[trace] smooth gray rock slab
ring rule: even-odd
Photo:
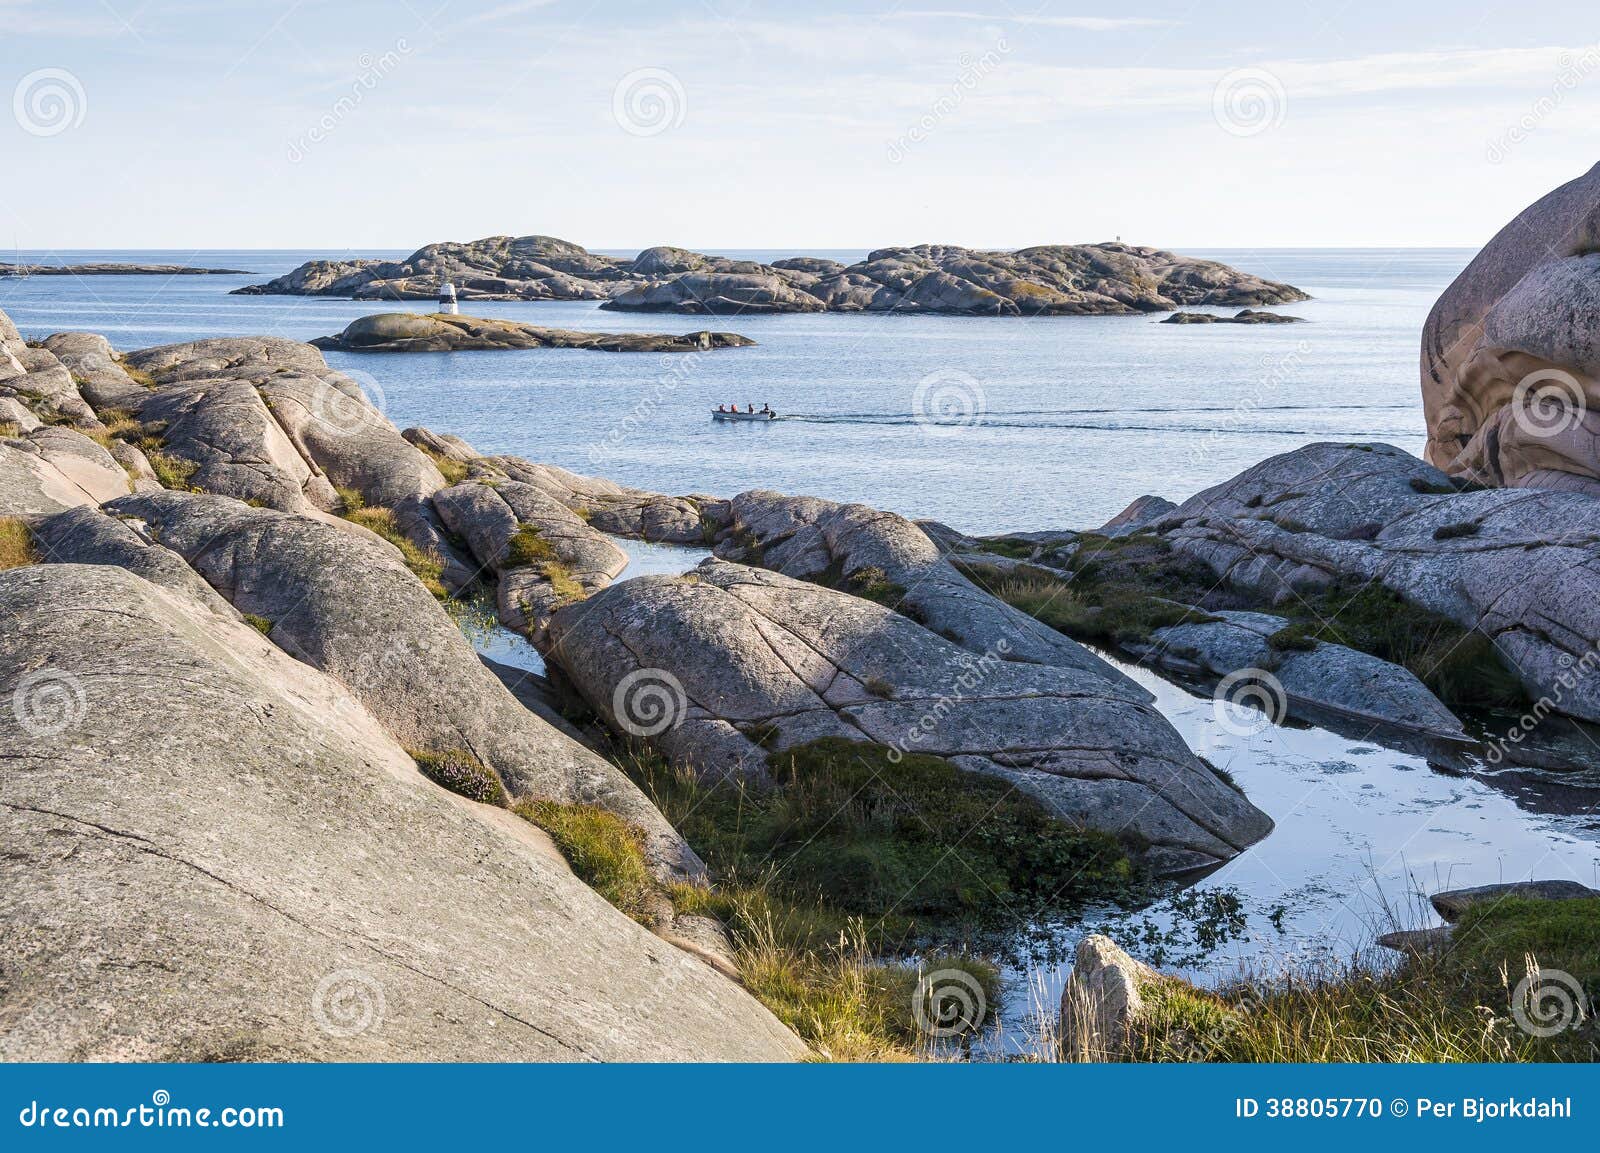
[[[578,881],[540,831],[506,811],[468,802],[428,782],[387,732],[336,680],[290,658],[244,623],[223,620],[188,598],[111,566],[39,565],[0,574],[0,693],[25,695],[26,710],[0,709],[0,925],[0,972],[0,1059],[9,1061],[782,1060],[804,1057],[804,1046],[749,995],[701,961],[637,926]]]
[[[878,604],[759,569],[709,560],[685,577],[635,577],[555,614],[549,625],[550,658],[594,709],[617,731],[648,737],[670,758],[709,776],[763,777],[768,752],[829,735],[944,756],[966,770],[1002,776],[1070,822],[1143,838],[1162,867],[1190,868],[1227,859],[1271,829],[1270,820],[1198,761],[1159,713],[1119,685],[1082,669],[1022,663],[974,654]]]
[[[1224,611],[1207,614],[1194,610],[1197,617],[1215,617],[1154,630],[1149,645],[1132,646],[1134,652],[1157,666],[1222,678],[1248,669],[1261,673],[1266,683],[1282,689],[1284,707],[1302,705],[1446,739],[1467,740],[1460,722],[1409,669],[1339,644],[1316,642],[1311,649],[1273,650],[1267,639],[1290,623],[1284,618],[1256,612]]]
[[[893,605],[941,635],[976,654],[1004,652],[1005,660],[1053,665],[1083,671],[1118,686],[1117,691],[1135,700],[1149,695],[1076,642],[986,592],[962,575],[922,529],[903,517],[858,504],[846,505],[811,497],[791,497],[759,490],[740,494],[731,501],[732,523],[720,536],[716,552],[721,558],[761,565],[787,576],[826,583],[846,589],[872,571],[897,588]]]
[[[1322,443],[1271,458],[1192,498],[1154,526],[1176,550],[1201,560],[1229,584],[1264,600],[1285,599],[1337,583],[1351,592],[1375,581],[1411,603],[1485,634],[1540,709],[1600,721],[1600,678],[1591,675],[1600,662],[1593,639],[1600,636],[1600,502],[1579,493],[1500,489],[1457,492],[1444,474],[1392,446]]]
[[[249,507],[221,497],[166,493],[128,497],[105,506],[109,513],[143,520],[151,537],[179,554],[236,609],[271,621],[270,638],[288,653],[341,680],[405,748],[436,751],[468,749],[500,776],[511,795],[599,805],[638,825],[646,834],[648,855],[662,877],[700,876],[704,865],[623,772],[529,714],[482,665],[454,623],[389,546],[318,520]]]

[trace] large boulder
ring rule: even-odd
[[[1317,443],[1270,459],[1192,498],[1154,526],[1175,550],[1201,560],[1230,585],[1263,600],[1286,600],[1339,583],[1354,588],[1374,581],[1412,604],[1486,636],[1541,709],[1600,721],[1600,683],[1591,673],[1600,661],[1593,644],[1600,631],[1600,503],[1584,494],[1497,489],[1462,491],[1445,474],[1390,445]]]
[[[9,1061],[780,1060],[804,1056],[800,1042],[732,981],[636,925],[579,882],[540,831],[503,810],[472,803],[426,781],[394,739],[334,679],[291,659],[252,629],[113,566],[44,565],[0,572],[0,693],[18,705],[0,710],[0,924],[0,1059]]]
[[[731,501],[731,524],[721,535],[718,557],[763,566],[787,576],[824,583],[879,600],[974,653],[993,653],[1003,641],[1007,660],[1054,665],[1086,672],[1139,695],[1143,692],[1081,645],[986,592],[961,574],[921,528],[903,517],[864,506],[757,490],[739,495]]]
[[[108,513],[141,521],[147,534],[180,555],[236,608],[265,622],[272,640],[292,655],[340,680],[406,748],[439,753],[467,749],[499,776],[512,795],[602,806],[644,830],[648,857],[662,879],[699,877],[704,866],[656,809],[620,770],[527,712],[479,661],[457,626],[387,544],[348,533],[321,521],[247,506],[225,498],[197,494],[163,493],[125,497],[106,506]]]
[[[1443,294],[1428,317],[1422,338],[1421,381],[1428,432],[1427,459],[1445,471],[1491,485],[1568,489],[1600,494],[1600,252],[1600,165],[1529,206],[1494,237]]]
[[[826,736],[871,741],[900,751],[937,754],[968,770],[1003,777],[1045,804],[1065,821],[1129,837],[1148,847],[1154,866],[1175,871],[1219,863],[1266,834],[1272,822],[1192,755],[1177,734],[1135,687],[1082,669],[1014,662],[1000,637],[993,652],[977,656],[881,605],[763,570],[709,560],[685,577],[635,577],[555,614],[549,625],[551,659],[592,706],[618,730],[651,739],[667,757],[713,777],[764,778],[767,753]]]

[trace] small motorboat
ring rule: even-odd
[[[770,409],[761,411],[749,412],[724,409],[712,409],[711,414],[713,419],[717,421],[766,421],[775,420],[778,414]]]

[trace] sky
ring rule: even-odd
[[[0,249],[196,248],[412,249],[433,241],[543,232],[606,251],[667,244],[706,249],[857,249],[926,242],[1002,247],[1112,239],[1177,248],[1289,246],[1479,246],[1523,206],[1600,160],[1600,13],[1591,0],[1516,5],[1459,0],[1231,3],[910,0],[897,3],[696,0],[0,0]]]

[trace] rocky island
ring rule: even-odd
[[[551,348],[584,349],[610,352],[695,352],[754,346],[756,342],[734,333],[701,331],[680,335],[640,333],[607,333],[549,328],[500,319],[488,319],[456,314],[387,313],[364,317],[352,322],[339,334],[310,341],[316,348],[358,352],[439,352]]]
[[[181,265],[102,262],[63,265],[0,263],[0,277],[135,275],[249,275],[247,270],[196,267]]]
[[[1122,243],[1038,246],[1011,252],[991,252],[941,245],[880,249],[852,266],[813,257],[782,258],[769,265],[666,247],[649,248],[630,260],[593,254],[575,244],[543,235],[428,245],[403,260],[312,261],[273,281],[236,290],[240,294],[323,295],[361,299],[426,300],[437,298],[442,283],[453,282],[461,300],[594,300],[608,310],[711,315],[832,311],[901,312],[965,315],[1131,315],[1199,305],[1255,307],[1307,300],[1305,292],[1213,262]]]
[[[1169,672],[1225,683],[1247,674],[1253,699],[1336,712],[1379,730],[1466,744],[1458,710],[1489,701],[1600,721],[1591,639],[1600,631],[1600,472],[1575,437],[1550,456],[1513,458],[1481,431],[1518,419],[1504,373],[1525,365],[1587,381],[1593,343],[1567,305],[1597,283],[1589,258],[1542,251],[1523,272],[1509,254],[1467,269],[1440,313],[1488,320],[1429,323],[1422,361],[1435,464],[1380,443],[1313,443],[1269,459],[1180,503],[1149,496],[1099,528],[973,537],[872,507],[780,492],[662,494],[475,447],[446,430],[398,428],[313,346],[275,337],[214,338],[120,353],[94,333],[55,333],[29,343],[0,313],[0,688],[14,705],[0,712],[0,919],[0,1059],[785,1060],[910,1054],[922,974],[860,925],[895,923],[926,961],[930,926],[971,925],[987,903],[1146,901],[1157,879],[1214,869],[1270,833],[1273,822],[1222,769],[1192,752],[1141,686],[1094,651],[1100,645]],[[1289,1037],[1324,1059],[1414,1059],[1422,1019],[1454,1058],[1549,1054],[1577,1041],[1501,1041],[1476,1009],[1535,946],[1542,960],[1592,974],[1596,894],[1586,886],[1547,884],[1436,895],[1459,948],[1441,959],[1412,937],[1402,967],[1329,983],[1313,1013],[1293,988],[1203,992],[1090,935],[1063,996],[1054,1057],[1248,1061]],[[547,660],[548,679],[495,667],[477,657],[457,618],[474,605],[528,639]],[[628,579],[619,539],[695,544],[715,552],[691,572]],[[1600,215],[1593,173],[1520,218],[1560,235]],[[383,1029],[327,1028],[328,1005],[375,1005]],[[965,954],[941,963],[992,992],[994,967]],[[1352,1026],[1375,992],[1403,1010]],[[417,317],[419,338],[471,318]]]

